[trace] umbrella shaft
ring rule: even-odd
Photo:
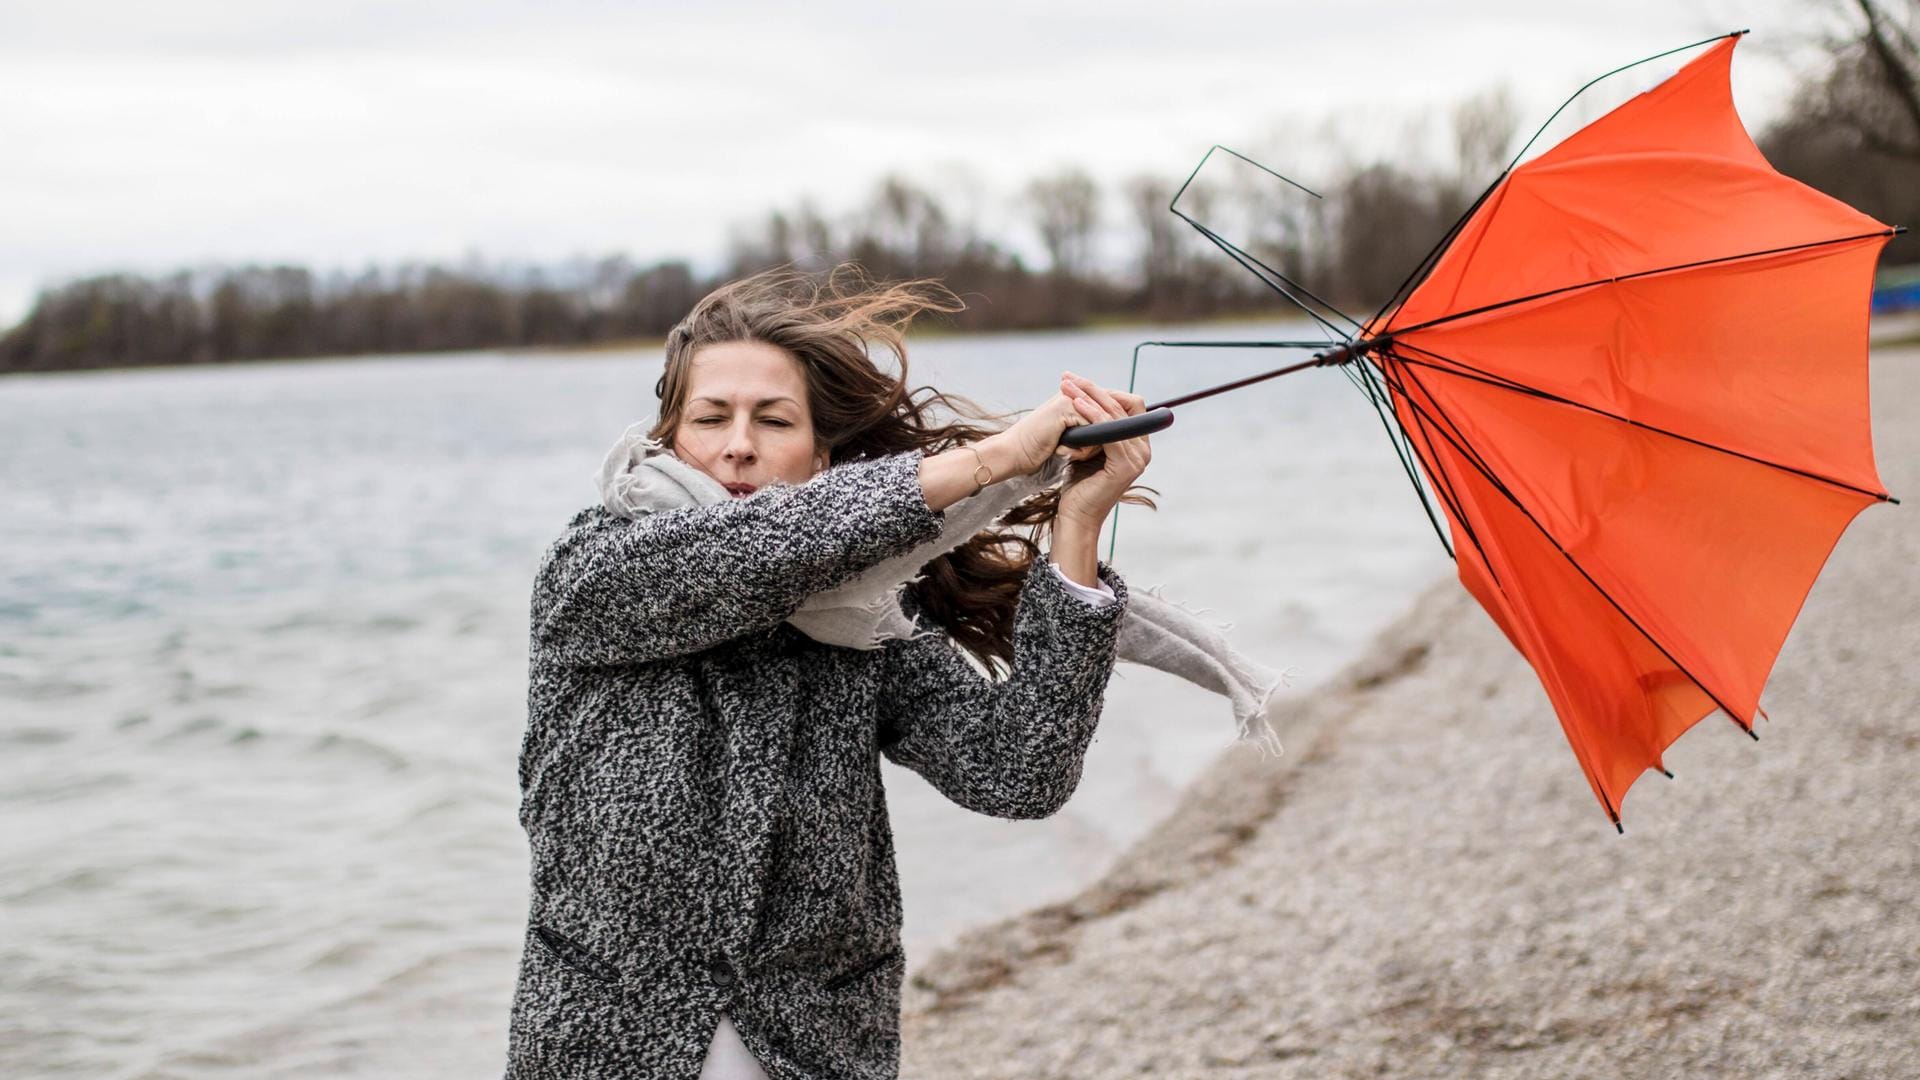
[[[1202,399],[1262,381],[1313,368],[1347,363],[1389,343],[1392,338],[1389,334],[1380,337],[1344,344],[1315,355],[1312,359],[1148,405],[1147,410],[1171,407]]]
[[[1315,355],[1312,359],[1147,406],[1142,413],[1113,420],[1075,426],[1064,432],[1059,440],[1062,445],[1074,448],[1097,445],[1146,435],[1171,425],[1174,418],[1171,407],[1222,393],[1257,382],[1316,367],[1344,364],[1388,344],[1391,339],[1390,334],[1375,338],[1342,344]]]

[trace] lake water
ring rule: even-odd
[[[528,591],[539,557],[573,512],[595,500],[591,475],[617,433],[652,412],[656,354],[477,354],[18,377],[0,381],[0,801],[0,1075],[115,1077],[434,1077],[498,1075],[528,895],[515,766],[524,719]],[[1351,656],[1425,584],[1451,571],[1370,409],[1339,374],[1315,370],[1182,407],[1176,426],[1153,437],[1158,512],[1122,508],[1116,569],[1226,623],[1243,652],[1299,674],[1275,711],[1283,741],[1290,703]],[[1059,816],[1040,822],[998,822],[953,807],[914,774],[885,764],[905,898],[910,967],[962,928],[1071,895],[1173,806],[1182,786],[1231,741],[1227,702],[1148,669],[1120,666],[1077,795]],[[1125,387],[1132,344],[1145,339],[1305,337],[1297,324],[933,338],[913,346],[911,376],[998,409],[1027,409],[1049,395],[1062,368]],[[1138,388],[1151,401],[1277,366],[1300,353],[1188,350],[1146,352]]]

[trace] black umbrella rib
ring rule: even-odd
[[[1438,364],[1417,360],[1403,354],[1396,357],[1403,362],[1494,386],[1501,389],[1584,410],[1615,421],[1707,449],[1887,502],[1899,502],[1888,493],[1873,491],[1813,472],[1772,461],[1617,414],[1608,410],[1533,387],[1510,378],[1487,372],[1457,359],[1405,341],[1398,341],[1395,346],[1424,354],[1445,363]]]
[[[1473,446],[1467,435],[1450,416],[1441,410],[1437,402],[1432,402],[1440,421],[1444,421],[1445,427],[1440,430],[1459,451],[1478,470],[1492,479],[1493,469]],[[1407,393],[1403,384],[1396,383],[1396,388],[1413,404],[1411,396]],[[1497,480],[1492,481],[1510,498],[1516,498]],[[1396,353],[1390,358],[1398,360],[1402,358]]]
[[[1340,341],[1323,339],[1311,341],[1148,341],[1137,343],[1135,352],[1144,347],[1195,348],[1323,348],[1339,345]]]
[[[1214,151],[1222,151],[1260,170],[1317,199],[1324,198],[1319,193],[1245,155],[1219,144],[1214,144],[1202,158],[1170,200],[1168,209],[1177,213],[1174,209],[1180,199],[1209,159]]]
[[[1592,79],[1573,93],[1548,118],[1514,157],[1506,170],[1511,170],[1558,116],[1584,92],[1605,79],[1640,65],[1701,46],[1729,38],[1741,37],[1748,33],[1747,28],[1721,34],[1663,51],[1621,66]]]
[[[1336,366],[1366,399],[1380,419],[1380,427],[1386,431],[1386,439],[1392,447],[1409,484],[1413,484],[1413,495],[1421,501],[1421,509],[1427,513],[1427,523],[1434,528],[1434,538],[1440,541],[1440,547],[1452,560],[1453,548],[1421,489],[1421,481],[1413,471],[1413,463],[1402,445],[1402,440],[1412,441],[1398,421],[1380,406],[1380,398],[1384,398],[1370,382],[1364,382],[1348,362]],[[1140,365],[1140,350],[1153,346],[1160,348],[1323,348],[1339,342],[1141,342],[1133,347],[1133,373],[1127,380],[1128,392],[1133,392]],[[1154,403],[1149,407],[1172,407],[1221,392],[1309,367],[1320,367],[1311,361],[1239,380],[1184,396]],[[1108,544],[1108,557],[1112,558],[1120,529],[1116,518],[1114,537]],[[1366,372],[1365,365],[1359,365],[1362,374]]]
[[[1347,313],[1279,271],[1269,266],[1262,260],[1203,226],[1183,212],[1175,211],[1178,216],[1233,254],[1243,256],[1261,269],[1347,322],[1356,330],[1364,330],[1364,325]]]
[[[1147,347],[1190,348],[1278,348],[1282,349],[1299,348],[1327,349],[1344,343],[1336,340],[1314,341],[1150,341],[1138,343],[1133,350],[1128,392],[1135,392],[1140,351]],[[1311,367],[1324,365],[1310,362],[1282,368],[1179,397],[1152,404],[1149,408],[1171,407]],[[1362,387],[1348,364],[1338,364],[1342,373],[1357,389]]]
[[[1421,486],[1409,455],[1419,456],[1411,437],[1392,410],[1390,399],[1376,381],[1372,370],[1363,362],[1357,365],[1361,374],[1352,380],[1360,387],[1379,418],[1400,463],[1439,542],[1450,559],[1457,561],[1457,554],[1436,517]],[[1463,524],[1470,536],[1472,528]]]
[[[1453,426],[1450,418],[1446,418],[1446,426],[1442,425],[1427,414],[1425,410],[1413,397],[1398,380],[1393,378],[1390,372],[1386,372],[1384,361],[1389,361],[1394,358],[1390,355],[1383,358],[1382,370],[1418,417],[1418,421],[1424,429],[1428,424],[1432,424],[1435,430],[1439,430],[1443,438],[1447,439],[1454,447],[1500,494],[1514,504],[1517,509],[1532,522],[1537,529],[1572,563],[1572,558],[1565,551],[1531,514],[1518,499],[1506,486],[1479,458],[1445,429],[1449,426]],[[1616,828],[1623,832],[1618,812],[1604,791],[1600,790],[1601,785],[1593,781],[1590,769],[1584,760],[1581,762],[1583,770],[1589,772],[1590,782],[1597,792]],[[1476,542],[1476,549],[1480,551],[1484,562],[1497,587],[1504,593],[1506,592],[1504,585],[1500,583],[1500,579],[1491,559],[1487,558],[1484,549]],[[1568,731],[1568,738],[1577,739],[1576,754],[1585,749],[1590,751],[1583,733],[1576,736],[1572,731]],[[1651,636],[1646,634],[1623,610],[1621,614],[1636,626],[1634,627],[1651,641]],[[1612,603],[1611,598],[1588,577],[1587,579],[1601,595]],[[1445,419],[1445,414],[1436,401],[1432,401],[1435,410]],[[1688,672],[1688,678],[1698,685],[1698,681]],[[1427,394],[1431,402],[1431,394],[1421,385],[1422,391]],[[1712,699],[1713,695],[1702,686],[1701,688]],[[1686,671],[1676,663],[1676,669]],[[1732,714],[1731,710],[1725,710],[1731,718]],[[1660,648],[1658,641],[1654,643],[1656,648]],[[1581,569],[1574,563],[1576,570]],[[1407,376],[1412,377],[1410,370]],[[1586,576],[1582,569],[1582,577]],[[1619,605],[1615,604],[1616,610]],[[1663,655],[1666,650],[1662,649]],[[1735,723],[1739,725],[1736,718]]]
[[[1246,255],[1209,229],[1178,211],[1173,212],[1226,254],[1263,284],[1299,309],[1331,334],[1343,340],[1351,340],[1351,334],[1337,326],[1293,292],[1287,279],[1276,274],[1271,277],[1259,260]]]
[[[1295,290],[1359,329],[1362,325],[1342,311],[1323,300],[1181,211],[1174,209],[1173,213],[1201,234],[1269,288],[1278,293],[1324,327],[1329,332],[1345,340],[1352,340],[1352,335],[1334,324],[1295,294]]]
[[[1224,152],[1270,175],[1316,199],[1324,198],[1318,193],[1249,157],[1222,145],[1216,144],[1208,150],[1169,201],[1167,210],[1199,232],[1261,281],[1343,340],[1351,340],[1351,335],[1339,329],[1293,293],[1298,292],[1359,329],[1364,329],[1357,320],[1218,234],[1178,208],[1178,203],[1216,150]]]
[[[1413,432],[1409,432],[1409,442],[1422,465],[1427,466],[1427,477],[1434,482],[1434,491],[1453,513],[1453,519],[1465,532],[1483,561],[1492,569],[1492,564],[1473,527],[1473,519],[1467,518],[1467,503],[1462,503],[1452,477],[1440,464],[1440,454],[1435,451],[1427,417],[1416,412],[1413,421]],[[1379,376],[1385,382],[1389,390],[1405,398],[1407,391],[1391,371],[1382,371]],[[1419,442],[1413,442],[1411,434],[1419,433]],[[1425,454],[1421,454],[1421,448],[1425,448]]]
[[[1427,445],[1427,458],[1433,460],[1427,471],[1434,480],[1437,491],[1444,483],[1447,502],[1496,584],[1501,584],[1499,574],[1474,528],[1450,476],[1439,468],[1439,458],[1429,434],[1429,427],[1437,428],[1437,422],[1423,412],[1415,411],[1414,420]],[[1449,441],[1481,472],[1490,473],[1490,467],[1465,445],[1467,441],[1456,425]],[[1402,382],[1382,364],[1380,376],[1392,390],[1408,401],[1410,408],[1415,404]],[[1452,420],[1443,414],[1442,418],[1451,426]]]
[[[1422,258],[1375,313],[1368,325],[1376,325],[1384,315],[1410,293],[1412,287],[1423,280],[1437,262],[1439,257],[1457,237],[1465,225],[1493,194],[1510,173],[1511,167],[1503,170],[1459,217]],[[1390,319],[1381,332],[1392,331]]]
[[[1421,455],[1419,446],[1414,446],[1414,453],[1418,456],[1443,503],[1452,515],[1452,519],[1466,535],[1496,585],[1505,590],[1493,563],[1480,539],[1451,478],[1441,464],[1429,430],[1429,422],[1423,415],[1416,413],[1414,417],[1415,427],[1426,452]],[[1391,372],[1382,370],[1381,376],[1389,388],[1404,398],[1410,397]]]
[[[1443,426],[1440,431],[1474,466],[1540,533],[1595,590],[1631,625],[1697,686],[1741,729],[1757,740],[1757,734],[1700,679],[1676,658],[1625,609],[1560,543],[1505,484],[1482,462],[1450,435]],[[1444,410],[1411,366],[1407,365],[1406,377],[1444,417]],[[1424,415],[1426,411],[1413,397],[1408,397],[1409,404]]]
[[[1150,341],[1138,343],[1133,349],[1127,390],[1131,393],[1137,392],[1137,381],[1140,351],[1146,347],[1189,348],[1324,348],[1341,343],[1333,340],[1298,341]],[[1108,559],[1112,560],[1117,547],[1118,508],[1116,508],[1110,533]],[[1271,374],[1234,384],[1239,385],[1277,374]],[[1353,374],[1345,371],[1346,365],[1340,365],[1351,382]]]
[[[1899,229],[1889,228],[1873,232],[1755,251],[1655,268],[1617,276],[1595,279],[1507,300],[1436,318],[1412,326],[1393,329],[1392,333],[1397,337],[1479,315],[1584,289],[1634,280],[1650,276],[1810,249],[1896,235]]]

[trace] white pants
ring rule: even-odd
[[[744,1044],[731,1021],[723,1012],[716,1032],[699,1075],[699,1080],[768,1080],[766,1073]]]

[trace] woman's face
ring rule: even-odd
[[[776,480],[799,485],[827,466],[828,453],[816,450],[807,389],[801,365],[783,349],[763,342],[743,341],[704,345],[690,359],[689,388],[672,439],[675,455],[727,486],[737,498]]]

